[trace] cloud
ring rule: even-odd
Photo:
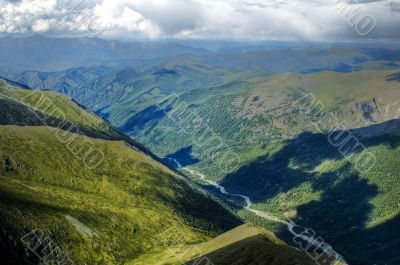
[[[393,1],[389,3],[389,5],[393,12],[400,12],[400,1]]]
[[[24,0],[20,1],[0,1],[0,32],[15,33],[25,32],[32,30],[33,24],[38,21],[42,17],[51,16],[55,16],[54,7],[56,4],[56,0],[47,0],[37,1],[39,0],[29,1]]]
[[[217,38],[299,40],[344,40],[361,37],[356,29],[358,25],[354,23],[347,17],[343,15],[343,7],[352,12],[363,10],[363,16],[373,17],[376,22],[376,29],[367,37],[378,39],[382,38],[399,39],[398,25],[400,25],[400,0],[272,0],[268,1],[254,0],[58,0],[31,0],[9,1],[0,0],[0,32],[7,33],[24,33],[37,32],[57,34],[70,34],[79,33],[88,35],[101,32],[104,36],[145,36],[153,38],[172,37],[199,38]],[[355,12],[353,19],[361,20],[362,16],[357,17]]]

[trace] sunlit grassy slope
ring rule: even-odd
[[[34,98],[24,99],[34,91],[13,89],[2,83],[0,94],[0,244],[1,261],[8,265],[21,264],[40,264],[40,260],[29,249],[23,248],[21,238],[32,230],[47,237],[57,246],[62,248],[67,256],[76,264],[132,264],[139,265],[196,263],[199,257],[206,255],[215,265],[222,264],[262,264],[288,265],[293,264],[313,264],[305,254],[286,245],[269,233],[248,225],[238,227],[224,234],[220,234],[241,224],[240,220],[198,187],[151,157],[127,144],[124,137],[96,116],[83,110],[68,98],[52,92],[44,92],[46,98],[52,101],[59,112],[54,115],[54,109],[34,109],[37,104]],[[94,169],[87,167],[79,155],[79,145],[89,142],[104,154],[104,160]],[[82,129],[79,134],[70,133],[62,126],[60,131],[54,130],[66,120]],[[76,137],[71,145],[64,142],[72,137]]]
[[[168,229],[173,227],[182,231],[188,243],[200,242],[240,223],[236,218],[211,199],[187,184],[187,182],[179,178],[172,172],[141,153],[135,151],[120,141],[105,141],[92,138],[96,146],[104,152],[105,158],[102,164],[94,170],[90,170],[63,145],[47,127],[29,127],[1,126],[1,181],[1,205],[0,210],[2,227],[17,238],[30,229],[40,229],[53,238],[65,248],[71,259],[80,263],[97,264],[119,264],[136,258],[150,250],[165,249],[163,242],[175,234],[168,234]],[[89,236],[76,229],[65,217],[71,216],[95,232]]]
[[[285,244],[273,235],[251,225],[245,224],[223,234],[207,242],[194,245],[190,247],[178,247],[171,250],[170,255],[171,257],[159,263],[159,265],[166,264],[177,264],[184,263],[185,265],[204,264],[227,265],[233,264],[238,265],[264,264],[275,265],[307,265],[316,264],[306,254]]]
[[[2,257],[9,264],[25,264],[29,261],[37,263],[33,254],[26,256],[19,239],[30,230],[38,229],[64,249],[68,256],[78,264],[124,264],[135,260],[148,253],[165,252],[167,242],[174,239],[177,229],[183,235],[185,244],[192,244],[202,242],[241,223],[236,217],[195,186],[149,156],[132,148],[121,139],[112,141],[107,137],[117,137],[112,129],[95,116],[87,113],[65,97],[49,92],[45,92],[63,112],[69,121],[84,128],[78,136],[63,130],[56,135],[54,128],[40,125],[41,118],[25,105],[10,99],[32,91],[10,90],[3,85],[1,102],[0,151],[0,214],[2,249],[7,255]],[[72,154],[81,143],[93,142],[94,147],[104,153],[104,161],[95,169],[88,168],[79,156]],[[72,144],[63,143],[72,136],[77,136]],[[15,122],[19,126],[11,125]]]

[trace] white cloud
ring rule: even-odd
[[[46,32],[50,30],[50,26],[52,21],[50,20],[38,19],[40,20],[34,21],[32,27],[32,31],[37,32]],[[55,22],[54,19],[53,22]]]
[[[360,6],[377,21],[377,29],[368,37],[375,38],[386,38],[399,39],[398,28],[400,24],[399,0],[297,0],[160,0],[78,0],[36,0],[6,1],[0,0],[0,32],[12,33],[47,32],[56,33],[78,33],[91,34],[90,30],[94,27],[101,29],[106,26],[107,30],[102,34],[115,36],[122,35],[136,35],[152,37],[232,38],[253,39],[289,39],[312,40],[335,40],[359,37],[353,25],[340,15],[336,3],[351,2],[353,6]],[[79,9],[71,10],[80,1]]]

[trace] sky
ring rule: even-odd
[[[206,39],[277,40],[328,41],[343,41],[364,38],[375,40],[400,41],[400,0],[6,0],[0,0],[0,33],[8,35],[23,35],[36,33],[52,36],[99,36],[111,38],[148,38],[152,39],[167,38]]]

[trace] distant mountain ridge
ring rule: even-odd
[[[31,36],[15,38],[10,36],[0,38],[0,69],[3,73],[18,73],[26,71],[58,71],[85,66],[95,67],[104,66],[119,69],[123,67],[145,67],[185,60],[201,64],[206,64],[211,66],[257,70],[264,69],[277,73],[288,72],[310,73],[328,70],[342,72],[357,71],[365,69],[392,69],[399,66],[400,50],[392,47],[372,48],[368,45],[345,44],[339,45],[334,49],[332,45],[320,44],[304,45],[300,43],[289,43],[280,45],[272,44],[248,45],[244,43],[234,43],[231,48],[221,48],[213,49],[213,46],[223,45],[223,42],[212,44],[192,41],[176,40],[154,41],[129,41],[107,40],[94,37],[70,38],[56,38],[35,35]],[[369,61],[373,61],[374,63],[365,64]]]
[[[13,37],[4,37],[0,38],[0,66],[7,68],[11,71],[13,66],[16,71],[23,69],[25,70],[60,70],[80,66],[83,62],[96,59],[97,60],[149,60],[163,57],[174,56],[187,53],[194,54],[206,54],[210,52],[205,49],[198,48],[167,42],[124,42],[113,40],[105,40],[93,37],[75,38],[51,38],[38,35],[32,35],[34,36],[17,38]]]

